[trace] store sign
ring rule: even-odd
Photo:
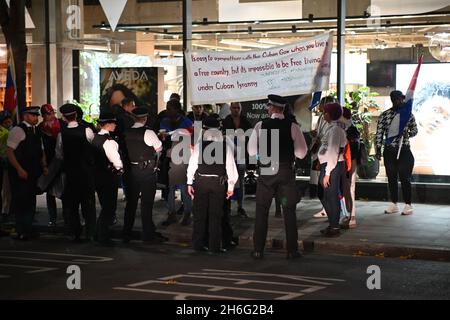
[[[124,98],[132,98],[137,106],[146,107],[153,114],[157,114],[158,92],[158,68],[154,67],[139,67],[131,68],[100,68],[100,106],[101,110],[111,109],[113,105],[120,104]]]
[[[317,91],[324,91],[328,89],[330,74],[332,43],[332,33],[327,33],[303,41],[281,46],[255,51],[224,51],[220,52],[206,51],[187,51],[186,56],[186,63],[190,86],[191,104],[209,104],[236,101],[249,101],[263,99],[270,93],[285,96],[309,93]]]

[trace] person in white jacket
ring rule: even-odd
[[[328,237],[340,236],[340,229],[339,225],[340,215],[340,206],[339,195],[342,176],[344,172],[344,164],[343,151],[347,142],[346,133],[338,121],[342,115],[342,107],[337,103],[329,103],[324,106],[324,119],[330,124],[325,141],[322,144],[318,153],[318,157],[320,164],[320,170],[318,190],[319,198],[328,216],[329,226],[325,229],[321,230],[322,234]]]

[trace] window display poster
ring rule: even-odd
[[[448,137],[450,137],[450,79],[448,76],[450,73],[450,63],[433,63],[422,65],[414,96],[413,111],[418,127],[418,135],[410,140],[411,144],[411,149],[415,158],[415,163],[414,174],[437,175],[441,175],[450,176],[450,150],[448,147]],[[415,64],[397,64],[396,78],[397,89],[406,92],[411,77],[417,65]]]
[[[158,68],[152,67],[134,67],[130,68],[100,68],[100,110],[110,109],[113,105],[118,104],[125,98],[132,98],[137,106],[145,107],[149,109],[150,114],[157,114],[158,96]]]
[[[241,102],[242,109],[242,113],[249,121],[253,126],[258,122],[263,120],[269,117],[267,105],[267,97],[266,99],[250,101]],[[285,97],[289,104],[290,112],[293,112],[295,106],[297,102],[302,95],[295,95],[291,96]]]

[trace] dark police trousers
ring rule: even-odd
[[[226,184],[221,177],[215,177],[201,176],[197,174],[195,178],[193,209],[194,222],[193,225],[193,245],[194,249],[198,250],[202,249],[205,243],[206,234],[208,234],[208,246],[210,251],[216,252],[221,249],[222,217],[223,217],[224,203],[226,195]]]
[[[297,244],[298,236],[296,214],[296,206],[300,199],[298,190],[295,181],[295,173],[291,164],[280,164],[278,172],[273,175],[260,175],[257,180],[256,201],[256,214],[254,234],[254,251],[263,252],[265,247],[268,228],[268,217],[272,199],[276,196],[280,198],[283,209],[287,246],[287,252],[295,252],[299,249]]]
[[[96,218],[95,195],[95,189],[93,175],[93,170],[87,170],[82,172],[84,173],[66,171],[66,181],[67,183],[64,192],[63,198],[64,206],[66,207],[69,220],[69,224],[72,234],[75,238],[79,238],[81,236],[82,228],[80,221],[79,208],[81,204],[82,215],[85,220],[86,233],[86,237],[91,240],[94,238],[96,229]]]
[[[331,185],[327,188],[323,188],[323,178],[325,175],[326,163],[321,164],[321,168],[319,176],[318,189],[318,196],[327,214],[329,222],[330,227],[335,228],[339,228],[340,212],[340,201],[339,197],[341,188],[341,180],[344,173],[345,163],[344,161],[338,161],[336,166],[331,172],[329,181]]]
[[[11,206],[10,210],[11,214],[15,216],[16,230],[19,235],[23,235],[30,236],[32,232],[32,225],[34,217],[36,205],[37,178],[30,175],[26,180],[22,179],[19,177],[15,168],[11,166],[8,169],[11,192]]]
[[[95,182],[96,188],[97,193],[101,208],[100,214],[97,221],[97,239],[99,242],[106,241],[110,239],[110,226],[114,217],[116,213],[117,205],[118,188],[119,180],[119,176],[113,172],[96,172]]]
[[[131,235],[134,224],[139,195],[141,195],[141,206],[142,232],[142,241],[151,240],[155,238],[156,229],[153,221],[152,214],[153,207],[156,190],[157,175],[154,171],[154,166],[150,164],[147,168],[142,168],[138,165],[131,165],[130,169],[126,171],[125,179],[128,190],[127,202],[125,209],[123,235],[124,239],[131,239]]]
[[[398,148],[386,146],[383,153],[385,169],[386,169],[386,174],[388,178],[388,182],[391,200],[394,204],[398,202],[398,179],[400,179],[403,195],[403,199],[406,204],[411,204],[411,177],[415,160],[408,146],[403,146],[398,160],[397,161]]]

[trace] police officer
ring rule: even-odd
[[[92,144],[94,148],[95,168],[95,184],[98,197],[101,207],[101,211],[97,221],[97,240],[100,244],[112,247],[113,243],[110,238],[109,231],[109,227],[115,214],[117,206],[117,200],[119,177],[123,172],[123,166],[119,151],[118,143],[109,135],[116,129],[116,119],[112,113],[108,112],[104,112],[99,116],[98,123],[101,129],[94,137]]]
[[[221,232],[223,211],[225,198],[230,199],[233,194],[234,186],[238,179],[238,174],[234,158],[232,143],[221,134],[220,127],[220,122],[216,119],[212,117],[208,117],[203,122],[203,128],[201,137],[195,146],[190,158],[187,173],[188,192],[194,200],[193,207],[194,216],[193,237],[193,246],[196,251],[203,251],[207,249],[204,246],[206,231],[209,236],[208,247],[209,251],[213,253],[217,253],[225,251],[221,242]],[[228,182],[228,189],[226,186]]]
[[[128,189],[127,202],[125,209],[123,235],[124,244],[130,241],[133,228],[139,195],[141,196],[142,239],[144,242],[155,243],[159,243],[169,240],[156,231],[152,216],[153,207],[156,190],[156,182],[157,178],[156,171],[155,155],[162,150],[162,144],[154,132],[145,126],[149,112],[146,108],[138,107],[132,111],[136,119],[135,124],[130,128],[124,132],[124,139],[126,152],[125,181]]]
[[[77,106],[69,103],[60,107],[60,111],[67,125],[61,128],[61,133],[58,135],[55,156],[63,161],[63,170],[66,176],[66,184],[63,197],[64,206],[67,210],[69,221],[69,225],[74,241],[79,243],[82,230],[79,215],[79,206],[81,205],[82,214],[85,220],[86,232],[86,236],[88,240],[93,240],[95,233],[96,218],[95,199],[95,189],[93,175],[94,165],[92,141],[94,137],[94,133],[91,129],[80,124],[77,120]]]
[[[8,171],[10,180],[12,201],[11,202],[11,211],[15,216],[17,235],[17,240],[28,240],[32,234],[32,224],[35,212],[36,202],[37,180],[42,173],[47,174],[48,172],[45,156],[42,146],[42,140],[40,132],[36,126],[38,122],[39,111],[40,107],[30,107],[22,111],[23,122],[11,130],[8,137],[7,144],[7,155],[9,163],[9,167]]]
[[[256,201],[256,216],[254,234],[254,250],[251,255],[255,259],[261,259],[263,256],[268,227],[268,216],[271,203],[274,196],[278,196],[281,200],[283,208],[287,245],[287,259],[300,257],[297,243],[298,237],[296,215],[296,204],[300,201],[295,181],[294,158],[304,158],[307,152],[307,148],[304,137],[299,125],[290,119],[286,119],[283,114],[284,109],[287,103],[284,98],[277,95],[268,95],[268,108],[269,118],[257,123],[249,140],[248,151],[250,156],[259,156],[261,172],[257,182]],[[278,145],[278,152],[271,150]]]

